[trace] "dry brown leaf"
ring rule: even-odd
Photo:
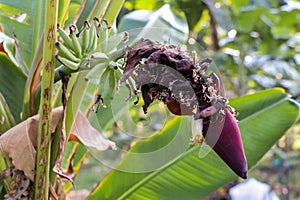
[[[34,181],[35,168],[36,152],[35,148],[37,143],[37,137],[39,122],[39,114],[29,118],[25,121],[21,123],[10,129],[6,132],[0,137],[0,144],[4,150],[12,160],[13,165],[18,169],[24,171],[25,175],[31,180]],[[75,120],[71,135],[76,138],[82,143],[87,146],[92,147],[96,147],[98,150],[115,149],[115,143],[110,141],[106,139],[95,129],[89,124],[88,120],[84,117],[82,113],[78,113]],[[58,123],[61,117],[63,112],[63,107],[53,109],[52,133],[54,133]]]
[[[69,140],[74,140],[82,143],[86,146],[95,148],[101,151],[105,150],[110,149],[116,150],[116,147],[115,143],[103,137],[96,129],[92,127],[88,120],[83,114],[79,112],[76,117],[73,127],[71,131]]]
[[[5,132],[0,138],[0,143],[3,149],[8,155],[12,160],[13,165],[18,169],[24,171],[25,175],[33,181],[34,179],[36,152],[35,148],[37,143],[37,137],[39,122],[39,115],[34,115],[36,116],[31,117],[19,124]],[[57,108],[53,110],[53,117],[52,132],[54,132],[59,120],[62,113],[62,108]]]

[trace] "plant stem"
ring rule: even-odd
[[[41,98],[39,112],[40,115],[39,126],[37,147],[36,166],[36,170],[34,187],[34,200],[43,199],[47,200],[49,196],[49,182],[50,160],[51,139],[52,125],[52,96],[54,81],[54,70],[55,48],[57,19],[58,5],[58,0],[47,0],[45,6],[46,10],[45,21],[43,53],[42,85],[41,90]]]

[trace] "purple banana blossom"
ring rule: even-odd
[[[164,102],[172,113],[176,115],[193,115],[195,119],[203,119],[203,128],[202,133],[205,138],[205,140],[230,168],[238,175],[243,178],[247,178],[247,162],[237,122],[230,108],[227,104],[228,100],[219,94],[220,86],[220,82],[218,76],[213,73],[206,75],[205,73],[209,66],[212,60],[208,58],[201,60],[192,59],[185,51],[181,51],[180,48],[173,45],[165,45],[147,40],[142,40],[127,50],[126,68],[125,66],[123,82],[135,72],[135,81],[138,88],[141,89],[144,105],[143,107],[145,114],[150,104],[156,99]],[[182,80],[171,71],[161,66],[167,66],[184,78]]]

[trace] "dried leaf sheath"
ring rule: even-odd
[[[37,137],[38,124],[39,120],[39,114],[29,118],[25,121],[21,123],[4,133],[0,138],[0,143],[3,149],[8,155],[12,160],[12,162],[17,169],[22,170],[29,179],[33,181],[35,172],[35,164]],[[79,112],[76,117],[74,125],[70,135],[70,140],[75,140],[82,143],[87,146],[96,148],[100,150],[113,149],[116,149],[116,144],[106,139],[95,129],[91,126],[86,118],[83,114]],[[53,109],[52,126],[52,133],[54,133],[63,111],[62,107]]]

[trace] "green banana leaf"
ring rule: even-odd
[[[4,97],[13,116],[16,122],[19,123],[21,119],[20,114],[21,116],[23,98],[24,94],[24,89],[25,85],[26,77],[22,70],[15,65],[11,61],[6,54],[0,52],[0,91]]]
[[[142,158],[138,160],[133,160],[131,155],[134,153],[151,153],[162,149],[174,140],[178,135],[182,136],[182,146],[186,146],[186,140],[191,136],[188,117],[175,117],[166,124],[165,128],[155,134],[146,140],[141,140],[135,144],[121,162],[118,168],[111,171],[99,184],[90,195],[87,199],[128,199],[132,200],[155,199],[190,199],[203,199],[209,194],[221,186],[238,178],[222,160],[217,155],[214,151],[210,151],[209,147],[205,145],[201,147],[194,146],[189,148],[180,155],[176,157],[176,152],[173,156],[166,158],[167,162],[152,172],[146,171],[141,173],[141,170],[149,168],[148,164],[153,165],[164,156],[169,156],[168,152],[160,157],[149,160],[149,156],[146,164],[140,161],[146,161]],[[231,100],[230,103],[239,113],[238,119],[249,168],[253,167],[260,159],[293,124],[299,116],[299,104],[290,98],[282,89],[277,88],[264,91],[251,95]],[[178,146],[172,150],[178,152],[177,148],[181,148],[179,144]],[[140,173],[134,173],[135,169],[139,170]]]
[[[0,3],[1,8],[4,7],[6,12],[0,13],[0,24],[3,24],[5,34],[13,38],[15,32],[17,40],[18,39],[21,50],[22,55],[28,70],[32,60],[36,49],[38,45],[39,39],[41,36],[44,25],[44,20],[43,22],[45,11],[44,13],[44,8],[45,0],[37,1],[32,1],[28,0],[24,1],[19,1],[1,0]],[[20,13],[24,13],[25,18],[22,20],[16,21],[18,20],[11,18],[22,14]]]
[[[80,11],[81,5],[82,7],[83,5],[83,9],[81,13],[78,17],[78,19],[76,23],[75,23],[79,29],[81,28],[85,20],[88,20],[88,18],[96,2],[96,0],[93,0],[87,1],[82,5],[83,1],[81,0],[69,0],[70,2],[68,6],[68,18],[65,25],[67,25],[64,27],[66,27],[72,24],[74,19],[75,19]]]

